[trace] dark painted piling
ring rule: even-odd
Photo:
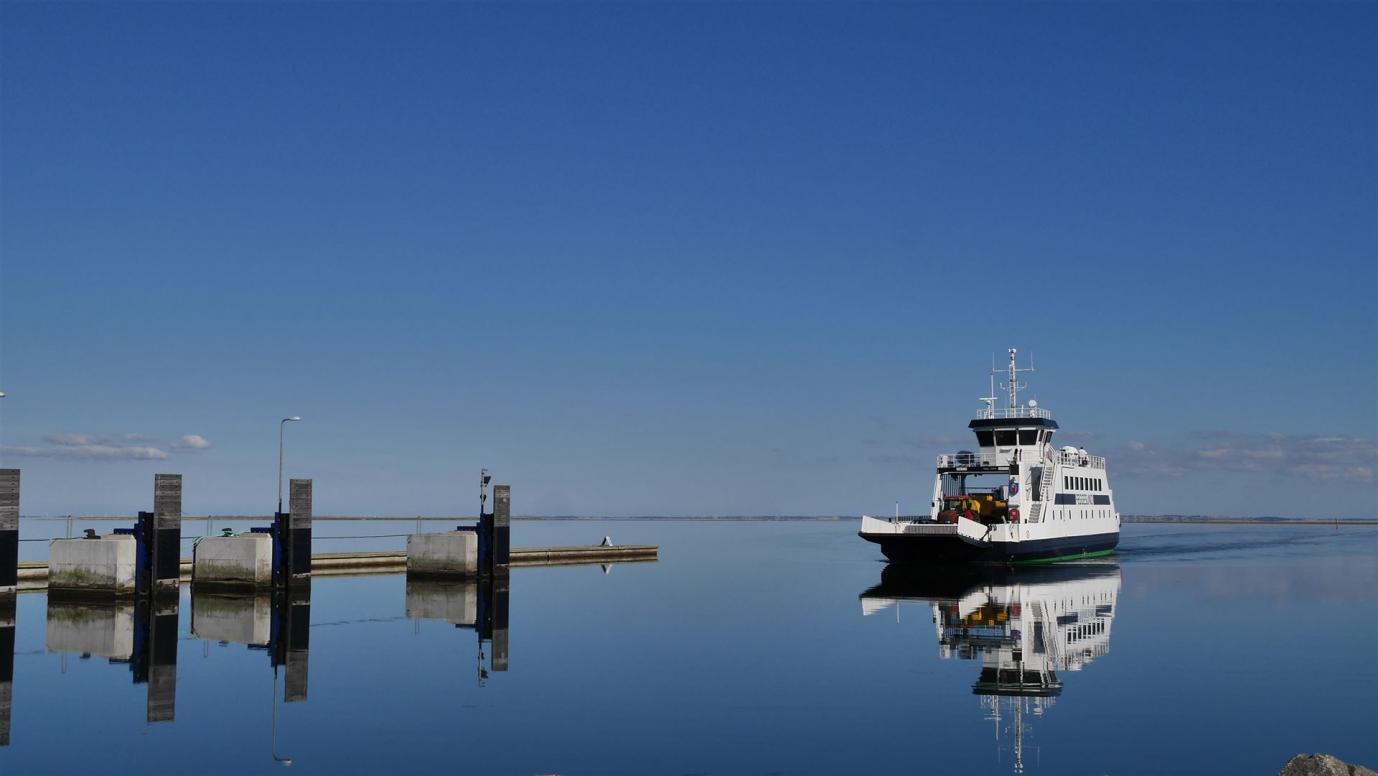
[[[146,591],[156,597],[177,596],[180,574],[180,542],[182,511],[182,474],[155,474],[152,535],[144,538],[150,545],[147,554],[151,561],[148,578],[148,588],[140,587],[141,594]]]
[[[494,504],[491,561],[490,574],[505,574],[509,571],[511,540],[511,489],[509,485],[495,485],[494,490]]]
[[[288,576],[295,579],[310,578],[312,567],[312,509],[313,485],[311,479],[291,479],[289,485],[289,522],[287,539],[290,550],[287,556],[289,565]]]
[[[17,585],[18,553],[18,530],[20,491],[20,469],[0,469],[0,596],[6,593],[13,594]]]

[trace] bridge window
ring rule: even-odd
[[[995,433],[995,441],[997,446],[1012,446],[1016,444],[1016,431],[1012,430],[997,430]]]
[[[978,444],[983,447],[991,447],[993,444],[993,432],[989,430],[982,431],[978,430],[976,434],[978,440]]]
[[[1032,445],[1036,444],[1038,433],[1035,429],[1026,429],[1018,431],[1019,443],[1021,445]]]

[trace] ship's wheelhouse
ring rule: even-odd
[[[1014,417],[978,418],[970,421],[969,427],[974,432],[983,457],[987,457],[995,466],[1007,466],[1023,458],[1034,456],[1051,442],[1054,433],[1058,428],[1057,422],[1042,413],[1035,417],[1033,411],[1022,417],[1025,413],[1013,412]]]

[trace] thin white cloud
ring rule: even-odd
[[[43,439],[50,444],[67,447],[75,447],[92,445],[97,444],[97,439],[89,435],[72,433],[56,433],[44,435]]]
[[[2,451],[7,456],[89,461],[152,460],[163,460],[169,458],[171,451],[193,451],[209,449],[213,444],[201,435],[185,435],[172,442],[164,442],[148,435],[131,433],[112,436],[62,432],[43,435],[46,446],[5,446]]]
[[[44,447],[24,446],[7,446],[2,449],[6,456],[45,458],[75,460],[163,460],[169,457],[168,452],[159,448],[146,446],[116,446],[97,444],[67,444]]]
[[[1158,447],[1135,440],[1111,457],[1111,465],[1136,475],[1175,477],[1199,471],[1215,472],[1254,473],[1367,483],[1378,481],[1378,439],[1364,437],[1209,432],[1192,434],[1188,445],[1174,448]]]
[[[171,445],[174,449],[185,450],[204,450],[212,447],[212,443],[203,436],[196,434],[182,436],[182,437]]]

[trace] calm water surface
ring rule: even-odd
[[[292,772],[367,772],[407,768],[489,774],[720,773],[1274,773],[1297,752],[1323,751],[1378,766],[1378,528],[1130,525],[1114,561],[1010,575],[900,575],[845,522],[517,522],[514,545],[594,543],[607,533],[620,543],[660,543],[660,563],[514,570],[507,592],[466,586],[411,586],[400,575],[316,579],[309,602],[192,597],[185,585],[176,612],[61,605],[40,594],[21,594],[16,614],[8,745],[0,749],[0,773],[138,772],[146,768],[238,773],[275,771],[290,759]],[[374,537],[415,529],[398,523],[317,524],[317,534]],[[363,538],[335,543],[372,548],[401,546],[396,538]],[[42,544],[28,543],[25,557],[42,557]]]

